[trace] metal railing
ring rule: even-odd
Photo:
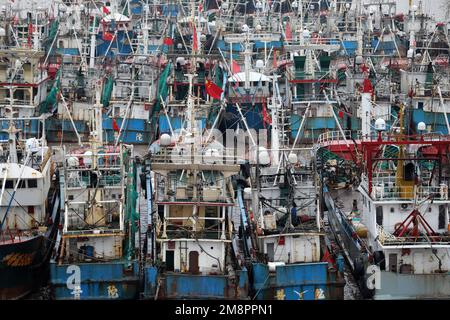
[[[377,237],[382,246],[386,246],[403,245],[401,246],[412,245],[422,245],[426,244],[441,245],[446,245],[450,246],[450,236],[440,235],[436,235],[420,236],[414,237],[416,236],[411,236],[397,237],[387,231],[381,226],[377,224]]]
[[[210,155],[202,153],[206,150],[201,148],[197,149],[197,152],[193,152],[188,146],[186,147],[181,146],[179,147],[168,147],[162,148],[160,152],[152,155],[152,162],[155,163],[178,164],[182,165],[184,164],[225,165],[235,165],[239,163],[241,159],[235,155],[236,150],[232,148],[225,148]]]
[[[379,175],[373,178],[372,183],[372,193],[370,196],[375,200],[383,201],[384,200],[410,200],[423,201],[429,199],[444,201],[449,201],[449,188],[445,183],[438,186],[422,185],[410,185],[412,186],[405,185],[403,186],[395,184],[397,180],[395,175],[385,176],[379,176]],[[360,186],[369,191],[367,178],[363,177]]]
[[[357,140],[361,139],[361,133],[358,129],[358,131],[348,130],[344,130],[344,137],[342,134],[340,131],[328,131],[323,133],[319,135],[318,140],[318,144],[320,145],[324,145],[328,143],[333,142],[342,141],[345,136],[345,140],[346,139],[350,141],[353,139]]]

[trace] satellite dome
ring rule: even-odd
[[[92,156],[93,154],[93,152],[89,150],[87,151],[83,154],[83,160],[85,165],[87,166],[91,166],[93,162]]]
[[[270,164],[270,157],[269,153],[266,148],[262,147],[259,148],[257,163],[258,162],[262,165],[266,165]]]
[[[288,157],[288,161],[292,164],[296,164],[298,162],[298,158],[296,154],[294,153],[290,153]]]
[[[423,122],[419,122],[417,126],[417,129],[420,131],[425,131],[426,129],[426,124]]]
[[[384,119],[378,118],[375,122],[375,129],[378,131],[385,131],[386,129],[386,123]]]
[[[160,145],[166,147],[170,145],[171,143],[171,136],[169,134],[165,133],[161,135],[160,140]]]
[[[79,166],[79,160],[78,158],[73,156],[74,157],[69,157],[67,160],[67,165],[70,167],[75,167]]]

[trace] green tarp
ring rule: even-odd
[[[45,100],[40,104],[40,108],[39,110],[40,114],[46,113],[53,112],[56,107],[60,90],[61,85],[60,80],[61,68],[60,68],[57,73],[55,80],[51,89]]]
[[[127,234],[127,238],[125,242],[125,257],[127,261],[131,262],[135,257],[135,235],[138,228],[139,214],[136,209],[136,205],[138,197],[138,193],[136,189],[137,181],[136,182],[137,173],[136,166],[133,160],[128,154],[124,153],[124,161],[128,174],[127,180],[125,213],[124,218],[125,225],[128,230]]]
[[[110,101],[114,83],[112,75],[111,77],[110,75],[107,79],[103,88],[103,94],[102,92],[101,102],[105,108],[108,107]]]
[[[169,62],[161,74],[158,84],[156,95],[156,100],[154,105],[152,109],[151,116],[150,118],[152,123],[156,124],[156,117],[157,113],[161,110],[161,100],[160,96],[165,101],[168,95],[168,91],[167,79],[169,75],[171,70],[172,64]]]

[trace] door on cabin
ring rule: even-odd
[[[172,250],[166,250],[166,270],[169,271],[174,271],[174,251]]]
[[[199,255],[198,251],[190,251],[189,254],[189,271],[194,274],[200,273],[199,272]]]

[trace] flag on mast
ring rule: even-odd
[[[211,81],[207,79],[206,80],[205,85],[206,93],[212,97],[216,99],[220,99],[223,91],[221,88]]]
[[[112,120],[112,126],[114,131],[119,132],[120,130],[120,129],[114,117]]]
[[[198,44],[197,33],[196,28],[194,23],[193,25],[193,50],[196,51],[198,50]]]
[[[240,67],[238,63],[234,60],[232,60],[232,73],[235,74],[240,72]]]
[[[266,105],[267,104],[263,103],[262,108],[263,118],[264,124],[266,123],[270,125],[272,124],[272,120],[270,116],[268,115]]]
[[[292,32],[291,27],[289,23],[290,22],[286,22],[286,27],[285,32],[286,40],[292,40]]]
[[[105,31],[103,34],[103,37],[102,37],[104,41],[112,41],[114,37],[114,34],[113,34],[109,32]]]

